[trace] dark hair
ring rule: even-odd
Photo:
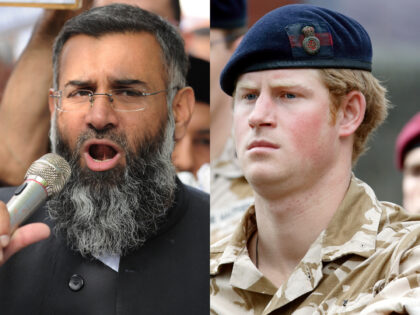
[[[170,0],[170,5],[172,9],[174,16],[174,17],[178,24],[180,23],[181,19],[181,14],[180,1],[178,0]]]
[[[210,93],[209,89],[210,83],[210,63],[207,61],[193,56],[189,56],[190,64],[190,68],[187,75],[187,84],[193,88],[195,96],[196,102],[202,102],[208,105],[210,104]]]
[[[106,6],[93,8],[80,14],[66,22],[55,41],[53,49],[54,88],[58,90],[60,55],[64,45],[72,36],[82,34],[98,38],[106,34],[115,33],[138,32],[147,32],[154,35],[160,46],[162,51],[163,63],[166,70],[167,88],[175,87],[180,88],[185,87],[185,80],[188,68],[188,59],[185,52],[183,40],[176,28],[162,18],[155,14],[134,6],[123,4],[114,4]]]

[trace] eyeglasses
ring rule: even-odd
[[[169,91],[171,89],[178,89],[175,87],[148,93],[139,91],[139,90],[131,88],[112,89],[107,93],[95,93],[90,90],[69,88],[69,89],[54,91],[51,96],[55,98],[54,103],[56,109],[65,112],[76,111],[82,109],[88,104],[92,107],[96,96],[102,95],[107,96],[112,107],[116,111],[124,112],[141,111],[145,109],[147,104],[146,97]]]

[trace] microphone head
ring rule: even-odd
[[[61,191],[67,181],[70,177],[71,173],[71,169],[67,161],[62,157],[56,154],[52,153],[48,153],[32,163],[27,172],[25,176],[25,180],[30,179],[35,180],[39,182],[44,186],[47,191],[49,197]]]

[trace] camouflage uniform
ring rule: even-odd
[[[253,202],[253,192],[239,167],[236,157],[233,139],[230,137],[227,142],[220,158],[211,164],[211,182],[210,205],[211,243],[215,242],[232,233],[239,222],[245,211]]]
[[[374,314],[403,313],[420,314],[420,227],[419,216],[411,217],[398,206],[387,202],[379,202],[368,185],[353,177],[348,192],[327,228],[323,231],[309,249],[286,282],[279,289],[262,275],[249,258],[247,247],[248,240],[256,230],[255,211],[253,206],[249,208],[233,235],[218,242],[211,247],[211,314]]]

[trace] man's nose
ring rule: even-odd
[[[275,117],[276,105],[270,96],[261,94],[256,101],[254,106],[248,118],[248,123],[251,128],[256,128],[265,126],[270,127],[276,127],[276,122]]]
[[[98,130],[106,129],[107,128],[114,127],[118,125],[118,117],[117,113],[113,109],[110,97],[107,95],[101,94],[99,95],[94,95],[91,102],[90,102],[88,111],[86,115],[86,124],[90,125],[94,128]]]

